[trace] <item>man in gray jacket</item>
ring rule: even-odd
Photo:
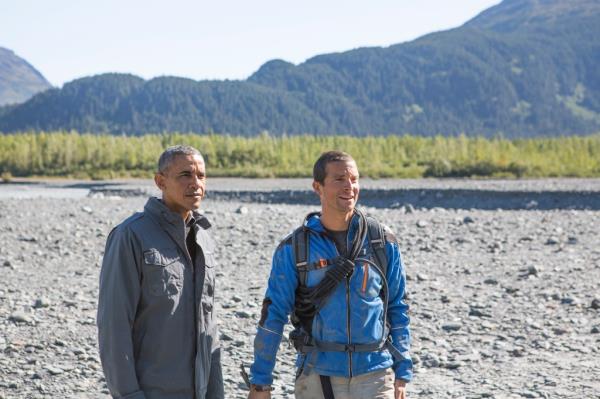
[[[162,199],[150,198],[141,212],[133,215],[116,227],[108,236],[100,277],[99,301],[97,317],[100,355],[107,384],[113,397],[132,399],[224,399],[219,343],[216,319],[213,313],[215,274],[214,243],[208,232],[210,222],[197,211],[205,194],[206,177],[204,160],[197,150],[188,146],[175,146],[167,149],[160,157],[154,182],[162,192]]]

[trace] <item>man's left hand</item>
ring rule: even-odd
[[[395,399],[406,399],[406,382],[403,380],[396,379],[394,385]]]

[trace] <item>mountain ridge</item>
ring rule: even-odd
[[[584,134],[600,131],[600,79],[596,66],[600,61],[600,46],[595,38],[600,36],[600,6],[589,0],[568,1],[570,13],[565,11],[565,3],[554,0],[505,0],[457,28],[428,34],[412,41],[385,47],[366,47],[339,53],[317,55],[297,65],[281,60],[269,60],[246,80],[222,81],[201,81],[172,77],[161,77],[145,81],[132,75],[107,74],[75,80],[59,90],[54,89],[0,114],[0,131],[72,129],[97,132],[140,134],[165,131],[210,132],[251,135],[266,131],[276,134],[327,134],[382,135],[390,134],[453,135],[458,134],[515,137]]]
[[[29,99],[34,95],[51,87],[51,84],[45,79],[43,75],[24,59],[16,55],[12,50],[0,47],[0,106],[21,103]]]

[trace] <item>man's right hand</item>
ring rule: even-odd
[[[271,392],[269,391],[262,391],[260,392],[253,389],[252,388],[248,396],[248,399],[271,399]]]

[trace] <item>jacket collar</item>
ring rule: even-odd
[[[150,197],[148,200],[144,208],[145,212],[147,212],[163,224],[166,223],[176,229],[183,229],[185,224],[185,223],[179,214],[170,210],[164,203],[162,200],[156,197]],[[204,229],[210,228],[211,224],[207,218],[202,214],[194,210],[192,215],[198,225]]]
[[[304,222],[304,226],[313,231],[317,233],[325,233],[325,229],[321,222],[321,212],[313,212],[308,214]],[[350,221],[349,228],[348,237],[351,241],[358,227],[359,223],[359,215],[355,210],[353,215]]]

